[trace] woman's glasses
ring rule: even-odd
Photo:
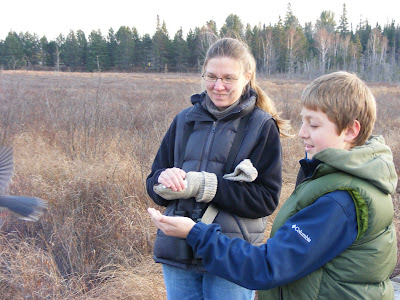
[[[217,77],[211,74],[205,73],[202,76],[203,79],[208,82],[212,82],[216,83],[218,79],[221,79],[222,83],[227,84],[231,84],[237,81],[238,79],[231,76],[221,77]]]

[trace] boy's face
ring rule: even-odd
[[[327,115],[321,111],[315,111],[303,107],[301,112],[302,124],[298,135],[303,139],[305,146],[305,151],[307,154],[307,158],[310,159],[317,153],[322,150],[329,147],[343,149],[350,149],[351,147],[346,135],[346,130],[339,134],[338,133],[338,129],[336,125],[328,119]]]

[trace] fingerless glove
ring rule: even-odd
[[[217,189],[218,181],[216,176],[214,173],[204,172],[188,172],[185,179],[187,182],[187,186],[183,190],[179,191],[174,191],[169,188],[165,188],[162,184],[157,184],[152,188],[157,194],[167,200],[186,199],[194,197],[197,202],[203,202],[207,203],[211,201],[214,197],[216,193]]]
[[[234,172],[227,174],[224,175],[223,178],[228,180],[237,181],[251,182],[255,180],[256,179],[258,175],[258,171],[257,170],[249,159],[245,159],[236,166]]]

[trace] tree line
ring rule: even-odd
[[[0,69],[19,69],[94,72],[94,71],[153,72],[199,72],[208,46],[218,37],[231,36],[244,40],[249,46],[257,62],[258,72],[269,75],[284,74],[290,78],[327,73],[334,70],[345,70],[356,72],[368,80],[394,82],[400,81],[400,29],[394,20],[388,24],[372,26],[367,20],[362,20],[353,28],[353,24],[349,24],[345,3],[337,25],[334,12],[324,10],[314,24],[307,21],[302,27],[288,3],[285,19],[280,18],[275,25],[260,24],[253,27],[244,24],[237,15],[230,14],[219,31],[214,20],[207,21],[204,26],[189,30],[185,37],[181,28],[170,38],[165,21],[161,23],[158,15],[156,30],[152,36],[145,34],[140,37],[135,27],[121,26],[116,33],[111,27],[106,36],[99,30],[93,30],[87,37],[82,30],[72,31],[66,36],[60,34],[55,40],[49,41],[44,35],[41,39],[35,34],[10,31],[5,39],[0,41]]]

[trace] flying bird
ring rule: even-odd
[[[19,196],[5,195],[7,188],[11,181],[13,174],[14,170],[13,151],[11,147],[5,146],[0,146],[0,209],[10,211],[20,219],[28,221],[37,221],[42,214],[44,209],[47,208],[47,201],[37,198],[33,197]]]

